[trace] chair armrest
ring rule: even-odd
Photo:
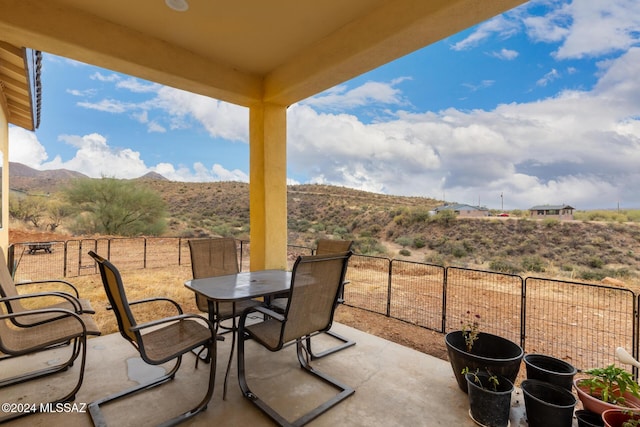
[[[164,301],[169,302],[174,305],[178,313],[181,315],[183,314],[183,311],[180,305],[175,301],[169,298],[163,297],[153,297],[149,298],[146,298],[133,301],[129,301],[129,305],[133,305],[153,302]],[[109,310],[112,307],[108,307]]]
[[[257,307],[252,307],[248,309],[243,312],[243,316],[245,316],[249,313],[252,312],[259,312],[268,316],[282,323],[285,319],[283,315],[264,306],[255,306]]]
[[[60,308],[46,308],[44,309],[37,309],[14,313],[0,314],[0,320],[9,319],[13,319],[26,316],[30,316],[39,314],[56,313],[60,313],[61,315],[53,318],[46,322],[41,323],[44,324],[57,321],[66,317],[72,317],[80,323],[82,330],[82,334],[74,333],[71,337],[67,336],[57,341],[58,342],[65,342],[74,337],[79,336],[87,336],[87,329],[84,321],[79,315],[69,310]],[[28,330],[30,327],[21,327],[20,329]],[[50,343],[46,346],[49,346],[54,343]]]
[[[144,329],[161,325],[166,323],[170,323],[182,320],[189,319],[195,319],[203,321],[206,323],[208,328],[214,333],[215,329],[212,323],[206,318],[202,316],[195,314],[179,314],[181,315],[167,317],[160,319],[154,320],[137,325],[130,328],[130,331],[135,332],[139,332]]]
[[[63,284],[72,289],[74,294],[76,298],[79,298],[79,293],[77,289],[74,285],[67,281],[58,279],[54,279],[50,280],[47,280],[23,281],[15,283],[16,286],[36,284],[53,283],[58,283]]]
[[[37,292],[39,293],[34,293],[18,295],[10,297],[6,297],[0,298],[0,302],[9,302],[13,300],[36,298],[53,297],[58,297],[68,301],[73,305],[75,313],[82,313],[82,308],[80,303],[76,298],[69,294],[64,292]]]

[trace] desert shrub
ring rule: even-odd
[[[411,256],[411,251],[407,249],[404,248],[399,251],[399,253],[400,255],[405,256]]]
[[[602,259],[596,256],[595,256],[588,258],[587,265],[592,268],[597,269],[598,269],[603,267],[605,263]]]
[[[552,228],[557,227],[560,223],[560,221],[556,218],[547,218],[542,221],[543,226],[547,228]]]
[[[521,264],[524,271],[539,272],[544,272],[545,270],[544,265],[544,261],[540,257],[536,256],[530,256],[528,257],[524,257]]]
[[[443,255],[439,254],[426,254],[424,260],[425,263],[434,265],[443,266],[443,267],[447,265],[446,260],[446,259]]]
[[[593,281],[600,281],[606,277],[607,277],[607,275],[605,271],[601,269],[596,269],[594,270],[588,270],[580,271],[578,275],[579,278],[584,280]]]
[[[454,257],[459,258],[461,258],[467,256],[467,252],[462,244],[455,244],[451,249],[451,253]]]
[[[422,248],[426,246],[426,238],[422,236],[417,236],[419,237],[415,237],[413,242],[413,246],[418,249]]]
[[[395,243],[403,247],[410,246],[412,242],[412,240],[410,237],[406,236],[401,236],[396,239],[395,238]]]
[[[505,273],[514,274],[521,273],[522,269],[511,263],[503,259],[498,259],[490,261],[489,268],[494,271]]]

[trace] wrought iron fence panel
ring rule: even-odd
[[[405,321],[423,327],[437,331],[442,333],[444,301],[444,294],[443,289],[445,270],[442,266],[399,260],[391,260],[391,271],[390,317]]]
[[[519,276],[515,275],[453,267],[448,267],[446,275],[446,319],[445,332],[458,330],[468,322],[478,321],[480,331],[502,336],[516,343],[521,343],[521,326],[523,279]]]
[[[66,268],[65,266],[66,277],[73,277],[96,274],[98,270],[94,260],[88,254],[89,251],[94,251],[98,253],[106,253],[107,241],[103,240],[99,241],[95,239],[83,239],[81,240],[70,240],[66,242]]]
[[[17,282],[31,280],[43,280],[55,277],[64,277],[65,243],[62,241],[51,241],[47,242],[33,242],[21,243],[14,245],[14,278]]]
[[[144,268],[156,268],[174,266],[179,266],[181,261],[180,256],[181,252],[180,248],[181,242],[181,238],[165,238],[147,237],[144,241],[144,248],[145,252],[143,258]]]
[[[468,320],[477,320],[481,331],[493,333],[520,343],[528,353],[544,353],[566,360],[581,370],[614,363],[614,349],[621,345],[638,358],[638,306],[640,299],[631,290],[600,285],[530,277],[525,280],[519,276],[479,270],[437,266],[386,258],[354,254],[350,259],[347,275],[348,284],[345,288],[345,304],[445,333],[459,328]],[[188,240],[177,238],[109,238],[12,244],[14,272],[16,281],[51,279],[95,274],[99,271],[87,252],[93,250],[111,260],[123,270],[164,267],[175,265],[190,267]],[[241,271],[249,271],[250,242],[237,240]],[[312,248],[290,244],[286,250],[289,269],[297,256],[314,254]]]
[[[619,346],[625,347],[629,352],[635,352],[635,296],[631,290],[598,285],[530,277],[525,280],[526,303],[525,319],[526,352],[531,353],[543,353],[566,360],[578,369],[587,369],[595,367],[603,367],[616,362],[615,349]]]
[[[145,265],[145,237],[137,237],[135,238],[112,238],[108,239],[109,245],[108,258],[113,264],[117,265],[119,269],[123,271],[135,269],[143,269]]]
[[[389,316],[389,279],[390,259],[386,258],[353,254],[350,258],[347,271],[346,280],[350,283],[345,286],[344,295],[345,304],[370,311]]]

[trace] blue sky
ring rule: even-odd
[[[636,0],[536,0],[294,105],[288,109],[288,177],[290,183],[322,183],[396,195],[423,196],[498,209],[525,209],[538,204],[569,204],[578,209],[615,208],[640,208],[640,2]],[[44,53],[42,76],[43,94],[42,123],[35,133],[11,126],[9,159],[41,170],[67,168],[95,177],[135,178],[153,170],[174,181],[249,181],[248,109]]]

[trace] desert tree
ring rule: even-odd
[[[166,204],[159,194],[140,182],[104,177],[100,179],[84,178],[75,180],[64,190],[65,198],[76,214],[75,223],[72,227],[77,233],[95,233],[109,235],[133,236],[138,235],[160,235],[166,229]]]

